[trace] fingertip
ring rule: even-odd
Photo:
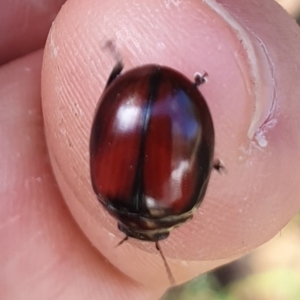
[[[215,266],[214,261],[230,259],[248,251],[268,239],[288,220],[296,206],[295,201],[292,208],[280,201],[287,197],[296,186],[290,183],[288,190],[281,188],[289,182],[281,178],[290,171],[291,159],[282,160],[282,148],[277,150],[278,143],[272,143],[274,136],[267,136],[270,148],[265,149],[251,140],[262,120],[259,116],[257,125],[251,127],[256,99],[266,96],[267,102],[261,109],[264,118],[272,100],[272,75],[265,55],[263,66],[254,66],[260,64],[255,49],[261,42],[234,16],[225,17],[225,8],[215,4],[218,9],[213,9],[202,2],[188,1],[178,3],[157,1],[147,2],[126,1],[118,2],[89,0],[68,2],[52,27],[45,50],[43,74],[43,106],[49,151],[56,176],[65,199],[74,217],[87,236],[100,251],[121,270],[129,276],[147,284],[147,279],[139,264],[145,264],[139,247],[154,252],[142,243],[133,243],[123,247],[117,257],[111,250],[117,243],[121,236],[116,227],[116,221],[109,218],[97,201],[92,190],[89,176],[88,147],[91,125],[95,107],[115,62],[112,54],[100,48],[105,39],[114,40],[123,58],[126,69],[145,63],[157,63],[173,67],[192,79],[193,74],[198,71],[207,70],[210,80],[200,88],[206,99],[212,112],[216,130],[216,156],[224,161],[228,174],[221,178],[213,174],[207,195],[201,208],[195,215],[195,220],[175,231],[166,242],[166,255],[179,260],[212,260],[211,266]],[[154,263],[147,271],[154,278],[158,271]],[[279,161],[283,173],[279,175],[273,163]],[[195,274],[192,266],[186,273],[186,278]],[[264,78],[264,86],[256,90],[260,78]],[[197,272],[206,271],[205,263],[201,263]],[[157,265],[162,262],[148,253]],[[134,265],[128,263],[128,258],[132,259]],[[270,188],[277,192],[270,194]],[[161,281],[158,275],[156,282]],[[241,32],[245,34],[242,39]]]

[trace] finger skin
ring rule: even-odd
[[[86,235],[105,257],[124,273],[138,281],[156,286],[167,280],[160,260],[152,244],[132,240],[115,251],[114,247],[123,236],[117,230],[116,221],[111,219],[98,203],[91,187],[89,175],[88,154],[89,134],[95,107],[114,63],[112,55],[100,47],[108,39],[114,39],[124,61],[126,69],[146,63],[156,63],[171,66],[191,78],[195,71],[206,69],[210,79],[201,89],[211,109],[216,129],[216,156],[223,160],[229,173],[221,178],[218,174],[213,174],[204,202],[191,222],[174,231],[162,245],[177,279],[183,281],[220,264],[242,255],[271,238],[282,228],[299,208],[298,170],[294,166],[294,162],[298,161],[300,141],[293,117],[299,113],[299,88],[296,82],[300,55],[296,49],[300,39],[293,22],[271,0],[263,3],[248,0],[248,7],[260,11],[257,20],[255,10],[244,23],[224,10],[225,5],[237,15],[245,1],[233,6],[233,1],[223,2],[224,6],[214,3],[210,6],[198,1],[184,1],[177,6],[162,4],[160,0],[147,5],[140,1],[111,2],[103,1],[100,6],[95,0],[85,1],[74,1],[63,8],[51,31],[46,48],[43,73],[43,107],[48,145],[54,172],[64,197],[73,215]],[[271,23],[265,14],[272,14],[277,21]],[[278,46],[278,39],[285,39],[285,46]],[[292,77],[286,72],[293,66],[294,73]],[[287,33],[287,26],[292,33]]]
[[[0,65],[14,59],[43,47],[45,43],[51,25],[55,17],[65,0],[47,0],[31,1],[9,0],[1,0],[0,3]]]
[[[120,273],[102,256],[89,243],[76,225],[64,203],[52,173],[46,146],[44,135],[40,96],[40,77],[42,58],[42,50],[8,65],[0,70],[1,102],[0,118],[1,122],[1,154],[6,160],[1,160],[0,225],[0,262],[1,266],[0,279],[1,300],[38,299],[118,299],[118,295],[123,295],[121,299],[154,299],[163,291],[150,291],[142,287]]]
[[[52,179],[43,140],[41,116],[39,108],[39,67],[41,56],[34,62],[21,63],[8,77],[8,69],[4,70],[1,79],[1,99],[7,99],[7,105],[1,111],[1,125],[2,157],[11,158],[2,161],[1,176],[2,180],[1,199],[1,212],[0,238],[6,246],[1,248],[1,275],[5,299],[39,299],[43,293],[46,299],[81,299],[88,295],[90,299],[114,299],[121,293],[131,299],[155,299],[168,284],[161,260],[151,245],[132,241],[117,249],[113,248],[122,235],[116,230],[116,222],[103,212],[91,190],[88,172],[88,137],[94,109],[114,62],[109,54],[102,52],[99,41],[111,35],[115,38],[128,68],[151,61],[170,65],[189,76],[197,70],[205,69],[209,74],[209,82],[201,89],[211,108],[216,127],[217,141],[216,155],[226,163],[229,174],[220,178],[214,173],[205,201],[193,221],[173,232],[168,240],[162,244],[177,281],[186,280],[199,273],[210,269],[245,253],[273,236],[299,208],[297,180],[298,170],[294,166],[299,154],[299,142],[295,116],[299,114],[299,88],[296,82],[299,77],[299,53],[295,50],[299,44],[299,33],[288,17],[271,2],[239,1],[240,7],[233,5],[233,1],[223,2],[236,19],[256,35],[272,55],[272,61],[276,67],[276,107],[276,125],[265,132],[267,147],[260,146],[255,138],[250,140],[248,134],[253,115],[254,100],[252,86],[253,72],[248,63],[247,52],[241,45],[240,38],[222,17],[198,2],[184,2],[183,7],[159,7],[160,25],[153,21],[154,10],[132,4],[130,11],[120,5],[110,8],[111,3],[90,1],[71,1],[62,11],[55,24],[47,44],[43,74],[43,110],[47,135],[47,144],[58,184],[72,214],[90,241],[81,234],[64,206],[56,185]],[[148,292],[120,274],[117,269],[138,281],[157,287]],[[29,67],[34,70],[32,80],[13,81]],[[19,107],[24,114],[21,119],[8,117]],[[253,12],[252,19],[241,16],[244,5],[249,5],[247,11]],[[183,16],[188,16],[189,27],[179,22]],[[264,22],[267,14],[273,15],[273,22]],[[127,15],[140,16],[137,24]],[[259,70],[260,77],[271,72]],[[28,117],[34,108],[34,118]],[[28,87],[35,93],[26,93]],[[280,46],[277,40],[285,40]],[[96,245],[98,252],[89,243]],[[19,101],[8,101],[19,97]],[[74,26],[81,29],[74,32]],[[200,21],[206,24],[197,26]],[[31,105],[34,98],[36,106]],[[226,33],[223,43],[221,38]]]

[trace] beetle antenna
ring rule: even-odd
[[[115,248],[120,246],[121,245],[126,241],[127,241],[129,237],[126,235],[115,247]]]
[[[171,285],[176,285],[176,282],[174,277],[169,266],[165,257],[160,246],[158,241],[155,242],[156,247],[160,254],[164,263],[169,279]]]

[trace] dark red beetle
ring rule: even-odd
[[[203,200],[207,187],[212,167],[220,171],[221,165],[219,161],[214,162],[214,129],[211,114],[204,98],[197,88],[204,81],[204,77],[196,75],[194,83],[180,73],[168,67],[156,65],[145,65],[135,68],[120,75],[123,66],[120,61],[112,71],[96,111],[92,128],[90,143],[90,160],[91,176],[93,188],[99,200],[111,215],[118,220],[118,227],[127,237],[132,237],[137,239],[156,242],[156,246],[160,250],[158,241],[167,238],[171,230],[191,218],[193,213]]]

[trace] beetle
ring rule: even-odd
[[[206,74],[202,76],[196,73],[194,82],[179,72],[171,68],[154,64],[144,65],[132,69],[122,74],[123,66],[122,61],[118,61],[111,73],[97,107],[92,126],[90,141],[90,168],[92,185],[97,198],[104,207],[118,222],[118,227],[126,236],[119,244],[130,237],[136,239],[155,242],[163,258],[170,278],[174,281],[158,242],[167,238],[171,230],[192,218],[193,214],[204,198],[212,169],[221,170],[223,166],[219,160],[214,160],[214,148],[215,138],[213,122],[207,103],[198,88],[206,79]]]

